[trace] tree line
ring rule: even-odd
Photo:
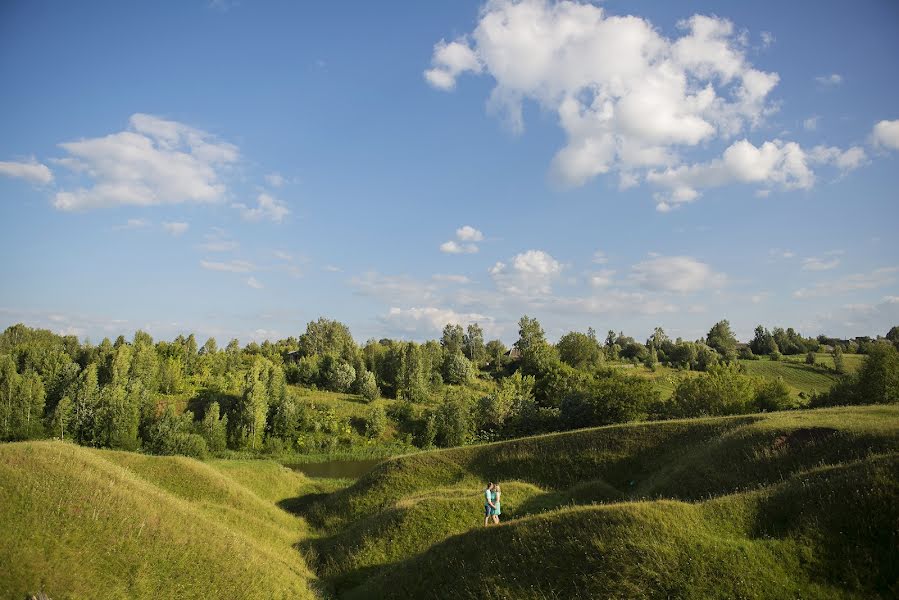
[[[344,324],[323,318],[309,323],[301,335],[274,342],[241,344],[233,339],[222,349],[212,337],[199,346],[194,334],[158,342],[139,330],[130,341],[121,336],[96,345],[18,324],[0,334],[0,440],[57,437],[92,446],[199,456],[228,449],[254,452],[328,450],[338,439],[350,444],[381,439],[391,427],[402,442],[420,447],[448,446],[535,433],[638,420],[741,413],[849,403],[896,402],[899,326],[877,339],[804,338],[792,329],[758,327],[749,344],[739,344],[726,320],[716,323],[702,340],[671,340],[660,327],[643,343],[610,330],[602,341],[593,330],[566,333],[555,345],[548,342],[538,320],[525,316],[519,321],[519,336],[511,351],[499,339],[485,342],[483,330],[475,323],[466,328],[448,323],[439,339],[420,343],[389,339],[370,340],[360,347]],[[780,380],[754,380],[738,365],[737,357],[813,352],[826,345],[836,354],[848,350],[864,351],[869,357],[859,374],[842,378],[830,393],[799,403]],[[302,400],[301,387],[354,393],[370,403],[381,396],[398,401],[371,407],[365,419],[355,423]],[[660,365],[703,373],[680,380],[671,398],[661,398],[649,380],[617,368],[623,360],[652,369]]]

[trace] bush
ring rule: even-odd
[[[443,447],[450,447],[464,445],[471,440],[473,432],[473,424],[469,407],[463,398],[447,397],[434,413],[436,429],[436,445]]]
[[[645,419],[650,406],[657,401],[657,395],[650,380],[644,378],[616,375],[595,378],[583,391],[576,392],[566,397],[562,402],[559,417],[564,428],[570,429],[603,425]]]
[[[716,416],[723,415],[743,414],[751,411],[754,406],[755,390],[752,379],[739,371],[735,365],[719,365],[713,367],[705,374],[683,380],[679,383],[669,406],[673,416],[682,417]]]
[[[873,344],[868,350],[868,354],[857,373],[843,379],[832,387],[827,394],[813,398],[812,406],[826,406],[860,404],[884,404],[899,403],[899,352],[890,344]]]
[[[388,418],[384,409],[379,406],[373,406],[370,410],[365,422],[365,434],[371,439],[379,438],[383,435],[387,428],[388,422]]]
[[[344,361],[327,356],[323,363],[322,376],[326,388],[335,392],[348,392],[356,378],[355,369],[350,365]]]
[[[369,402],[376,400],[380,395],[380,391],[377,385],[375,375],[371,372],[366,370],[362,372],[361,376],[358,383],[358,393]]]
[[[776,378],[763,380],[757,383],[754,402],[756,410],[763,411],[775,411],[795,409],[800,407],[802,404],[792,397],[789,389],[781,376]]]
[[[816,360],[815,353],[811,351],[809,351],[806,356],[805,363],[808,365],[812,365],[812,366],[816,364]]]
[[[471,363],[460,351],[447,356],[444,362],[444,382],[451,384],[462,384],[468,382],[471,378],[473,374],[473,368]]]
[[[782,355],[780,351],[775,351],[770,353],[770,360],[775,361],[779,361],[782,359]]]
[[[748,346],[744,346],[739,349],[738,355],[739,359],[746,360],[759,360],[759,357],[753,353],[752,348]]]

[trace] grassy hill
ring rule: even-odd
[[[309,486],[307,479],[271,462],[255,461],[251,464],[205,464],[188,458],[147,456],[131,453],[93,450],[62,442],[29,442],[0,445],[0,576],[0,598],[23,598],[26,592],[46,591],[50,598],[315,598],[310,583],[314,577],[293,547],[307,532],[303,521],[275,507],[273,500],[302,494]]]
[[[340,597],[559,598],[563,597],[852,597],[889,596],[899,587],[899,458],[899,406],[846,408],[613,426],[412,455],[387,460],[357,483],[306,506],[303,513],[321,534],[304,544],[309,561]],[[486,480],[502,480],[505,525],[483,529],[480,493]]]

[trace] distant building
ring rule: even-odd
[[[521,357],[521,353],[519,349],[514,347],[505,353],[505,356],[512,360],[519,360]]]

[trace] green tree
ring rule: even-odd
[[[761,325],[758,325],[755,330],[754,337],[750,343],[750,347],[755,355],[767,355],[780,350],[779,349],[771,333]]]
[[[74,412],[73,427],[73,437],[80,445],[98,445],[97,416],[97,411],[99,400],[99,390],[96,364],[89,364],[83,369],[75,386],[73,397]]]
[[[691,417],[743,414],[749,412],[753,407],[753,401],[755,397],[755,390],[752,379],[742,373],[735,364],[713,366],[705,374],[684,379],[678,384],[669,406],[671,411],[670,416]]]
[[[330,354],[351,364],[357,351],[357,347],[348,327],[340,322],[321,317],[307,324],[306,332],[299,337],[298,344],[300,353],[305,356]]]
[[[358,393],[369,402],[376,400],[380,395],[380,391],[377,385],[375,375],[370,371],[364,370],[360,378],[358,389]]]
[[[579,332],[569,332],[560,338],[556,346],[561,361],[575,368],[582,369],[588,369],[596,367],[602,360],[603,353],[595,338]]]
[[[467,383],[473,375],[474,371],[472,364],[461,352],[456,352],[451,354],[447,354],[444,362],[443,375],[446,383],[457,385]]]
[[[447,396],[439,406],[434,414],[436,422],[436,445],[443,447],[451,447],[464,445],[471,440],[473,425],[470,408],[464,398],[453,396]]]
[[[465,356],[478,368],[484,364],[487,358],[487,353],[484,339],[483,330],[476,322],[468,325],[463,341],[463,348]]]
[[[184,374],[182,359],[170,356],[162,360],[160,366],[158,379],[160,391],[166,394],[172,394],[180,392],[183,388]]]
[[[67,434],[70,436],[69,426],[72,420],[73,414],[73,406],[72,402],[68,396],[63,396],[54,409],[50,423],[50,427],[51,435],[56,436],[60,439],[68,439]]]
[[[428,389],[424,374],[420,350],[417,344],[410,342],[406,346],[402,356],[402,362],[397,385],[397,397],[415,403],[426,402],[428,398]]]
[[[832,355],[834,366],[835,371],[840,374],[845,374],[846,371],[844,362],[843,353],[841,346],[837,345],[833,349]]]
[[[721,356],[723,360],[730,361],[736,360],[736,351],[737,341],[731,329],[729,322],[725,319],[720,321],[713,326],[708,333],[706,339],[706,344],[717,352]]]
[[[208,449],[213,452],[219,452],[225,449],[227,442],[227,415],[220,415],[220,407],[218,403],[213,401],[207,408],[200,429],[200,434],[205,439]]]
[[[539,349],[546,344],[545,334],[539,322],[534,318],[524,315],[519,321],[519,338],[515,343],[515,347],[523,356],[528,353],[532,352]]]
[[[365,423],[365,434],[371,439],[376,439],[381,437],[387,429],[388,421],[387,414],[381,406],[372,406],[369,410]]]
[[[354,368],[346,362],[340,359],[330,356],[326,356],[322,363],[322,368],[323,382],[326,388],[332,391],[339,392],[348,392],[356,379],[356,373]]]
[[[564,426],[569,429],[619,423],[637,420],[645,420],[649,407],[657,401],[658,397],[650,380],[639,377],[629,377],[615,374],[590,379],[586,384],[566,395],[561,404],[561,420]]]
[[[464,331],[460,324],[446,324],[443,330],[440,343],[443,348],[445,353],[449,354],[453,354],[458,352],[462,352],[464,341]]]

